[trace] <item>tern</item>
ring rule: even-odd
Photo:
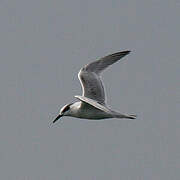
[[[89,119],[96,120],[110,118],[116,118],[135,119],[137,115],[129,115],[120,113],[113,110],[107,106],[105,92],[103,84],[101,80],[101,75],[102,71],[125,56],[131,52],[129,51],[123,51],[121,52],[113,53],[91,63],[86,65],[82,68],[80,70],[78,74],[78,77],[80,81],[82,88],[82,96],[76,95],[75,97],[80,101],[73,103],[67,104],[61,108],[61,109],[58,115],[54,120],[53,123],[54,123],[63,116],[69,116],[84,119]]]

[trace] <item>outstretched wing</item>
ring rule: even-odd
[[[79,71],[78,75],[82,88],[83,91],[82,96],[87,97],[96,101],[101,104],[105,104],[105,93],[103,84],[100,77],[100,73],[109,66],[116,62],[120,59],[126,55],[130,53],[130,51],[124,51],[122,52],[118,52],[104,57],[85,66]]]

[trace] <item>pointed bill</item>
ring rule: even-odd
[[[63,115],[60,114],[54,119],[53,124],[63,116]]]

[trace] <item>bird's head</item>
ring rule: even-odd
[[[72,104],[67,104],[61,108],[59,113],[57,117],[54,119],[53,123],[54,123],[58,120],[63,116],[68,116],[68,115],[70,111],[70,106],[73,104],[71,103]]]

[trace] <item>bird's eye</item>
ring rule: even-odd
[[[70,107],[68,106],[67,106],[63,109],[63,113],[64,112],[68,111]]]
[[[61,112],[63,113],[69,110],[70,108],[70,104],[67,105],[63,108]]]

